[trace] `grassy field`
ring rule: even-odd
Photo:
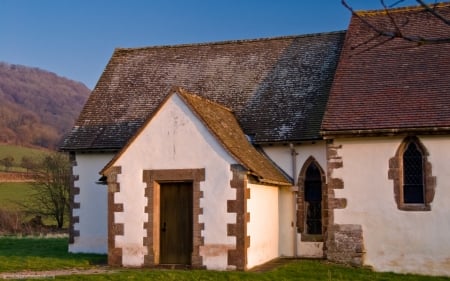
[[[34,159],[38,159],[48,151],[41,149],[30,148],[12,145],[0,144],[0,159],[3,159],[11,155],[14,159],[13,166],[9,171],[24,172],[26,171],[21,166],[21,161],[24,156],[29,157]],[[4,170],[4,166],[0,166],[0,171]]]
[[[17,205],[18,204],[14,202],[23,202],[23,200],[26,200],[32,190],[29,183],[15,182],[10,183],[0,182],[0,208],[10,209],[15,210],[19,210],[21,207]]]
[[[0,144],[0,159],[2,159],[9,155],[14,157],[16,161],[20,161],[24,156],[31,157],[38,157],[46,153],[46,150],[38,149],[34,148],[30,148],[19,146],[3,144]]]
[[[29,197],[32,190],[30,183],[22,182],[0,182],[0,209],[12,211],[22,211],[24,207],[19,205],[18,202],[24,203]],[[10,156],[14,157],[13,167],[9,168],[9,172],[26,172],[26,169],[21,167],[22,157],[30,157],[36,161],[49,152],[45,150],[4,144],[0,144],[0,160]],[[49,224],[54,224],[54,219],[45,219],[45,222]],[[4,166],[0,165],[0,173],[4,172],[5,168]],[[26,219],[30,219],[27,216]]]
[[[25,203],[32,193],[37,192],[31,188],[31,183],[21,182],[0,182],[0,210],[19,211],[26,211],[26,208],[19,203]],[[48,226],[57,225],[56,220],[52,217],[43,217],[43,223]],[[24,214],[23,219],[23,223],[28,221],[36,215],[30,214]],[[66,218],[64,227],[67,228],[68,226],[69,220]]]
[[[337,281],[350,280],[371,281],[375,280],[394,281],[433,281],[450,280],[449,278],[412,275],[404,275],[389,273],[375,273],[368,269],[348,267],[315,260],[294,260],[284,265],[265,273],[247,272],[223,272],[200,270],[163,270],[141,269],[116,269],[111,273],[106,273],[90,275],[55,276],[56,280],[220,280],[292,280]],[[0,241],[0,273],[11,272],[54,270],[77,268],[89,269],[106,262],[106,256],[101,255],[71,254],[67,253],[67,238],[42,238],[38,239],[22,238],[12,238],[2,237]]]

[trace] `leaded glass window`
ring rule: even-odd
[[[407,204],[424,204],[424,183],[423,160],[423,156],[421,151],[418,147],[415,142],[410,142],[407,148],[404,152],[403,157],[403,202]]]
[[[322,187],[321,174],[319,168],[312,162],[307,169],[306,173],[305,182],[305,192],[306,212],[306,234],[322,234]]]

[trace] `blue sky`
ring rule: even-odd
[[[92,89],[95,85],[115,48],[179,44],[283,36],[334,31],[346,29],[350,19],[350,12],[341,5],[340,0],[156,0],[0,0],[0,61],[4,62],[41,68],[83,83]],[[382,7],[378,0],[347,0],[355,9],[378,9]],[[401,5],[416,5],[414,0],[404,0]],[[396,0],[384,0],[389,4]]]

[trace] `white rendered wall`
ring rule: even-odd
[[[144,192],[145,185],[142,179],[143,170],[164,169],[192,169],[205,168],[205,181],[200,183],[200,188],[203,193],[203,197],[200,201],[200,206],[204,210],[198,221],[205,224],[202,233],[204,239],[204,246],[200,250],[204,265],[209,269],[226,270],[228,265],[227,256],[228,250],[235,248],[236,238],[227,236],[227,223],[236,223],[236,215],[227,213],[227,200],[233,200],[237,197],[235,190],[230,188],[231,173],[230,166],[236,162],[223,148],[177,95],[173,95],[156,114],[151,121],[121,156],[117,160],[114,166],[122,166],[122,173],[117,177],[120,184],[120,192],[115,194],[115,202],[124,204],[124,212],[115,213],[115,223],[124,223],[124,236],[116,236],[116,246],[123,248],[123,266],[142,266],[147,249],[143,245],[143,237],[146,237],[146,232],[143,228],[144,222],[147,222],[147,214],[143,212],[147,202]]]
[[[296,207],[292,201],[293,197],[293,193],[285,190],[284,189],[280,198],[284,198],[283,203],[280,207],[283,211],[280,211],[280,220],[284,221],[280,225],[280,256],[296,256],[308,258],[314,258],[323,257],[323,242],[309,242],[301,241],[301,234],[297,233],[293,226],[297,224],[295,212]],[[293,146],[297,154],[295,157],[295,172],[293,175],[293,169],[292,152],[289,145],[267,146],[263,147],[264,151],[284,172],[297,181],[302,168],[308,158],[313,157],[325,172],[327,166],[326,153],[326,145],[324,141],[319,141],[313,144],[299,144]],[[288,222],[292,227],[286,228]],[[294,243],[293,235],[297,236]],[[297,247],[296,251],[293,250]]]
[[[291,187],[283,187],[279,189],[278,201],[279,225],[279,256],[290,257],[294,256],[294,234],[296,237],[296,229],[294,221],[295,219],[295,214],[294,212],[295,208],[293,194],[294,194]]]
[[[394,197],[393,181],[388,179],[389,159],[394,156],[403,138],[380,138],[335,140],[335,145],[343,145],[337,152],[343,159],[343,167],[334,171],[331,177],[343,179],[344,189],[335,191],[336,198],[347,198],[347,208],[334,211],[334,219],[336,224],[362,224],[365,250],[365,264],[373,266],[375,270],[382,271],[407,272],[431,275],[450,275],[450,245],[449,241],[450,225],[450,171],[449,167],[450,153],[450,137],[435,137],[418,137],[429,152],[428,160],[432,165],[432,175],[436,177],[436,191],[434,199],[431,205],[431,211],[398,211]]]
[[[250,190],[250,199],[247,200],[247,210],[250,214],[250,220],[247,224],[247,235],[250,236],[250,245],[247,251],[247,267],[250,268],[273,259],[279,256],[279,230],[278,195],[279,191],[278,187],[252,184],[249,183],[247,186]]]
[[[78,179],[73,185],[80,188],[80,193],[74,197],[74,202],[80,203],[80,209],[73,209],[73,216],[79,216],[79,223],[74,223],[74,230],[79,231],[79,237],[75,237],[73,244],[69,244],[69,252],[96,253],[107,253],[107,213],[108,209],[107,202],[107,186],[96,184],[100,177],[99,172],[112,158],[115,155],[110,153],[82,154],[77,153],[76,156],[77,165],[73,167],[73,174],[78,175]]]
[[[296,170],[294,176],[293,173],[291,149],[289,145],[265,146],[263,148],[264,152],[268,155],[270,159],[278,165],[284,172],[297,181],[300,172],[306,160],[311,156],[315,158],[318,163],[319,163],[323,170],[327,170],[325,169],[327,163],[326,156],[326,145],[324,141],[319,141],[313,144],[308,144],[294,145],[295,151],[297,152],[296,161]]]

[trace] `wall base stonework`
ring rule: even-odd
[[[348,264],[355,266],[361,266],[363,263],[364,250],[363,241],[363,233],[361,225],[351,224],[346,224],[336,225],[329,227],[329,232],[327,242],[327,259],[331,261],[336,262]]]
[[[345,209],[347,206],[347,198],[336,198],[334,190],[337,189],[345,189],[345,184],[342,179],[333,177],[333,171],[342,168],[344,164],[342,158],[339,154],[339,151],[343,146],[334,144],[332,139],[327,141],[327,174],[328,178],[327,191],[327,201],[325,206],[328,222],[328,226],[326,230],[326,239],[324,247],[326,258],[331,261],[359,266],[363,265],[364,252],[363,235],[362,226],[354,224],[334,224],[334,209]]]

